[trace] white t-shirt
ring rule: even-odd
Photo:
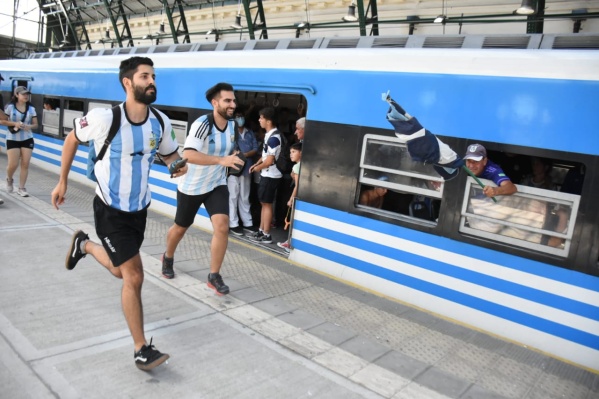
[[[203,115],[195,121],[191,126],[184,145],[185,150],[192,149],[207,155],[222,157],[229,155],[233,151],[235,136],[235,128],[233,119],[229,121],[224,131],[219,130],[216,124],[213,125],[211,134],[208,130],[209,126],[207,115]],[[188,163],[188,172],[179,179],[178,190],[183,193],[189,195],[199,195],[207,193],[213,190],[218,186],[227,184],[226,177],[226,167],[219,165],[199,165]]]
[[[113,208],[128,212],[133,212],[145,209],[149,205],[151,198],[149,186],[149,179],[150,169],[157,152],[162,156],[166,157],[178,151],[178,145],[169,119],[163,113],[159,113],[164,121],[164,135],[161,129],[160,122],[148,108],[148,117],[144,122],[137,124],[131,123],[128,119],[123,102],[121,106],[121,126],[108,148],[102,159],[95,164],[95,174],[98,182],[96,192],[105,203]],[[75,136],[81,142],[87,142],[92,140],[98,155],[109,132],[112,121],[112,109],[96,108],[83,117],[74,119]]]
[[[267,157],[271,155],[275,157],[275,163],[281,151],[281,141],[280,136],[281,132],[277,131],[277,129],[273,129],[265,134],[262,156],[262,161],[265,161]],[[261,176],[273,178],[282,178],[282,173],[278,169],[274,163],[267,168],[261,170]]]

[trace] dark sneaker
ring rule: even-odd
[[[134,353],[134,357],[136,365],[140,370],[148,371],[165,362],[169,358],[169,354],[164,354],[157,350],[152,344],[152,338],[149,345],[145,345],[138,351]]]
[[[250,239],[255,240],[260,238],[264,235],[263,232],[258,230],[250,236]]]
[[[230,228],[229,231],[235,235],[239,236],[243,236],[244,235],[243,228],[240,226],[236,226],[238,227]]]
[[[268,244],[272,243],[272,238],[270,234],[268,235],[266,235],[262,233],[259,234],[261,235],[256,235],[255,237],[251,237],[251,239],[252,241],[261,243]]]
[[[80,229],[74,233],[72,239],[72,243],[69,252],[66,257],[65,266],[68,270],[72,270],[76,265],[80,259],[84,258],[87,255],[81,251],[81,243],[86,240],[89,240],[89,236],[82,231]]]
[[[253,226],[243,226],[243,230],[249,233],[256,233],[258,232],[258,228]]]
[[[217,295],[225,295],[229,293],[229,286],[225,285],[221,275],[218,273],[210,273],[208,276],[208,280],[207,284],[209,288],[214,289]]]
[[[170,258],[166,257],[165,253],[163,253],[162,260],[162,273],[165,278],[170,279],[174,278],[175,277],[175,273],[173,268],[174,258]]]

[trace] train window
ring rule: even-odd
[[[83,112],[84,110],[84,101],[80,100],[66,99],[64,102],[65,106],[64,104],[65,109]]]
[[[443,179],[435,172],[431,165],[413,161],[408,153],[406,145],[400,142],[399,138],[367,134],[364,139],[360,161],[359,191],[357,205],[381,209],[385,213],[398,214],[421,221],[426,220],[435,222],[437,218],[444,187]],[[376,198],[382,194],[385,189],[384,199]]]
[[[18,86],[23,86],[27,88],[34,93],[34,89],[32,81],[33,81],[33,78],[29,77],[16,77],[18,78],[13,78],[12,81],[11,86],[12,84],[11,93]]]
[[[90,101],[88,104],[88,108],[87,113],[88,113],[92,110],[98,108],[112,108],[112,104],[111,103],[97,102]]]
[[[59,136],[60,132],[60,110],[59,108],[60,100],[55,98],[43,97],[42,124],[42,133],[57,136]]]
[[[65,135],[69,133],[73,128],[73,121],[75,118],[79,118],[83,116],[84,102],[80,100],[67,99],[64,101],[63,120],[63,134]]]
[[[462,208],[459,232],[465,233],[519,247],[530,249],[564,257],[568,256],[579,204],[579,195],[532,187],[518,185],[518,192],[510,196],[496,196],[497,204],[482,193],[482,189],[472,177],[468,177]],[[491,181],[480,179],[483,184],[494,185]]]
[[[169,118],[178,143],[182,147],[185,141],[187,135],[188,125],[188,112],[166,109],[161,107],[157,107]]]

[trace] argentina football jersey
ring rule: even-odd
[[[159,121],[148,108],[148,118],[141,123],[130,123],[122,103],[121,106],[121,123],[120,128],[110,145],[103,159],[97,162],[95,166],[95,172],[98,184],[96,192],[101,199],[109,206],[127,212],[134,212],[144,209],[149,205],[151,197],[149,186],[149,178],[151,166],[157,153],[163,156],[168,156],[178,150],[178,145],[175,139],[170,121],[165,115],[161,113],[164,123],[164,130],[171,133],[162,134],[162,129]],[[96,152],[99,153],[108,133],[112,120],[112,109],[97,108],[91,111],[84,117],[75,119],[75,133],[78,140],[82,142],[93,140]]]
[[[37,116],[35,108],[29,104],[27,110],[25,114],[21,113],[15,106],[14,103],[9,103],[6,107],[5,112],[8,116],[10,121],[22,121],[26,125],[32,125],[33,121],[33,118]],[[6,138],[9,140],[20,141],[24,141],[33,138],[33,132],[22,129],[20,129],[17,133],[13,133],[9,128]]]
[[[214,124],[210,133],[208,119],[206,115],[199,118],[191,125],[188,136],[185,142],[184,150],[190,149],[195,150],[207,155],[222,157],[229,155],[233,151],[235,134],[234,127],[234,121],[228,121],[226,129],[222,131]],[[226,185],[226,168],[220,165],[204,165],[188,164],[188,172],[179,179],[178,188],[180,192],[189,195],[199,195],[207,193],[213,190],[218,186],[222,185]]]

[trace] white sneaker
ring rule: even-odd
[[[23,197],[29,197],[29,195],[25,188],[20,188],[17,190],[17,194]]]
[[[9,181],[7,177],[6,184],[6,190],[8,193],[12,193],[14,189],[13,184],[13,180],[11,180]]]

